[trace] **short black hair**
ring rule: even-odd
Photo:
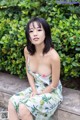
[[[47,53],[50,49],[50,47],[54,48],[54,45],[52,44],[51,33],[50,27],[46,20],[42,18],[34,17],[36,18],[32,18],[27,24],[25,29],[25,33],[27,41],[27,48],[30,54],[33,55],[34,55],[36,51],[35,47],[36,46],[32,44],[30,40],[29,31],[29,27],[31,23],[36,22],[42,25],[45,32],[45,38],[44,42],[45,46],[43,50],[43,54]]]

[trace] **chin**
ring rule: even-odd
[[[37,42],[35,43],[31,43],[34,45],[40,45],[42,43]]]

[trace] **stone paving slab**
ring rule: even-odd
[[[80,120],[80,91],[67,88],[63,88],[63,93],[64,99],[63,101],[56,112],[55,113],[54,117],[55,119],[53,120],[75,120],[76,117],[76,120]],[[4,103],[6,107],[7,106],[8,100],[12,94],[13,95],[15,93],[25,89],[29,86],[29,84],[27,80],[27,78],[23,80],[21,80],[16,76],[5,73],[1,73],[0,71],[0,103],[3,107]],[[60,116],[62,115],[63,117]]]
[[[70,112],[75,114],[80,115],[80,91],[67,88],[65,88],[64,87],[63,92],[64,99],[61,105],[61,109],[64,110],[66,109],[67,112]]]

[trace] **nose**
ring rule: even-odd
[[[35,35],[33,36],[37,36],[37,31],[35,29],[33,34]]]

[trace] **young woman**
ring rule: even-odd
[[[30,87],[26,88],[26,89],[12,96],[9,101],[8,111],[9,113],[9,120],[20,120],[18,119],[25,120],[50,120],[52,115],[53,115],[58,106],[61,102],[63,100],[62,93],[62,86],[60,80],[60,58],[57,52],[54,48],[52,44],[50,27],[49,26],[47,22],[42,18],[32,18],[28,23],[26,27],[26,31],[25,32],[27,40],[27,45],[24,49],[24,53],[26,65],[26,70],[28,78],[29,84],[30,82]]]

